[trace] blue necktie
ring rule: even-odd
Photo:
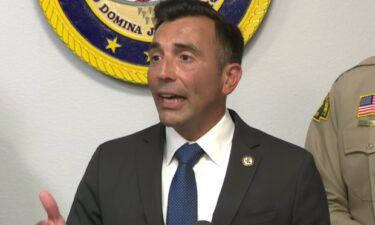
[[[204,152],[198,144],[194,143],[195,144],[185,144],[176,151],[175,156],[178,159],[179,163],[177,170],[174,176],[170,187],[168,201],[167,221],[167,225],[191,225],[197,222],[197,190],[194,172],[193,167],[198,160],[200,159]]]

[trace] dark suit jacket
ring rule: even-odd
[[[329,224],[329,217],[326,197],[322,182],[311,155],[306,151],[296,146],[266,134],[249,126],[243,122],[235,112],[231,111],[231,116],[235,123],[235,130],[230,158],[224,182],[212,220],[214,225],[251,225],[255,224],[270,225],[324,225]],[[131,135],[107,142],[99,146],[92,158],[77,191],[67,222],[70,225],[163,225],[161,190],[161,173],[165,135],[165,128],[161,123]],[[244,156],[251,156],[254,160],[254,165],[247,167],[241,163]]]

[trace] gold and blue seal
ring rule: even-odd
[[[102,72],[117,79],[137,84],[147,84],[147,70],[149,63],[149,59],[147,53],[148,46],[152,39],[154,31],[154,21],[153,8],[160,1],[154,0],[40,0],[40,5],[48,21],[53,28],[55,32],[68,47],[79,57],[93,67]],[[246,43],[249,41],[261,23],[269,7],[271,0],[208,0],[212,7],[232,22],[238,25],[244,37]]]

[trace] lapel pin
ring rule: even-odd
[[[254,161],[252,157],[250,156],[245,156],[242,158],[242,162],[243,166],[248,167],[252,166],[254,163]]]

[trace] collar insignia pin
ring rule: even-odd
[[[243,166],[247,167],[251,167],[254,163],[254,159],[250,156],[245,156],[242,158],[242,162]]]

